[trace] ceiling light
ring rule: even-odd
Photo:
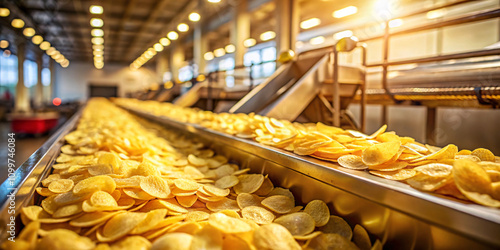
[[[39,43],[43,42],[43,37],[40,36],[40,35],[36,35],[32,37],[32,42],[36,45],[41,44]]]
[[[48,50],[51,46],[51,44],[47,41],[45,41],[40,44],[40,49],[44,50]]]
[[[91,31],[91,35],[95,37],[101,37],[105,34],[104,33],[102,29],[92,29]]]
[[[170,43],[170,40],[164,37],[165,38],[161,38],[159,41],[161,45],[166,46],[170,45],[171,41]]]
[[[321,24],[321,20],[318,18],[312,18],[305,20],[300,23],[300,27],[303,29],[309,29],[313,27],[317,26]]]
[[[214,59],[214,55],[213,52],[206,52],[204,55],[204,59],[207,61],[209,61]]]
[[[355,14],[358,10],[357,7],[353,6],[349,6],[344,8],[333,12],[333,17],[338,18],[340,18]]]
[[[0,48],[4,49],[8,47],[9,46],[9,42],[6,40],[1,40],[0,43]]]
[[[339,40],[345,37],[350,37],[354,34],[353,33],[351,30],[347,30],[339,32],[338,32],[333,35],[334,39]]]
[[[244,40],[243,45],[248,48],[249,47],[251,47],[255,45],[256,44],[256,40],[252,38],[247,38],[249,39]]]
[[[61,56],[57,58],[56,61],[56,62],[60,63],[65,60],[65,57],[63,56]]]
[[[103,20],[99,18],[92,18],[90,21],[91,26],[94,27],[102,27],[103,25]]]
[[[65,59],[65,60],[61,62],[61,66],[64,68],[67,68],[69,65],[69,60]]]
[[[55,60],[56,60],[60,57],[62,56],[59,51],[56,51],[55,53],[51,55],[51,58]]]
[[[7,8],[0,8],[0,17],[6,17],[10,15],[10,10]]]
[[[93,51],[93,55],[96,56],[100,55],[101,56],[105,53],[101,50],[102,51]]]
[[[36,33],[34,29],[30,27],[27,27],[29,28],[25,28],[23,31],[23,34],[27,37],[31,37],[35,35],[35,33]]]
[[[56,53],[57,50],[53,47],[50,47],[46,52],[46,54],[50,56]]]
[[[103,44],[104,40],[103,38],[99,37],[95,37],[91,39],[92,44],[96,44],[98,45]]]
[[[215,50],[214,49],[214,53],[215,57],[221,57],[225,55],[226,53],[224,48],[219,48]]]
[[[11,25],[15,28],[20,28],[24,27],[25,23],[22,19],[13,19],[11,23]]]
[[[236,49],[236,47],[232,44],[228,44],[230,45],[225,46],[225,51],[228,53],[234,53]]]
[[[389,22],[389,27],[392,28],[398,27],[402,25],[403,24],[403,20],[401,19],[395,19],[390,21]]]
[[[95,14],[102,14],[103,12],[103,7],[98,5],[91,5],[89,9],[90,13]]]
[[[267,41],[272,39],[275,38],[276,34],[276,33],[272,31],[268,31],[266,32],[265,32],[260,35],[260,39],[263,41]]]
[[[200,14],[196,13],[197,12],[193,12],[189,14],[189,20],[194,22],[198,22],[201,18]]]
[[[177,27],[178,31],[183,32],[187,32],[189,30],[189,26],[188,25],[184,23],[180,23]]]
[[[100,44],[100,45],[95,44],[93,45],[92,46],[93,50],[103,50],[104,49],[104,45]]]
[[[443,9],[439,9],[427,12],[426,16],[428,20],[429,19],[434,19],[442,17],[447,14],[447,12],[446,8],[441,8]]]
[[[94,58],[94,62],[103,62],[103,60],[104,60],[102,56],[95,56]]]
[[[104,63],[102,62],[94,62],[94,66],[98,69],[102,69],[104,65]]]
[[[219,0],[207,0],[208,2],[213,3],[218,3],[221,1]]]
[[[178,38],[178,36],[177,32],[173,31],[172,31],[168,33],[167,36],[170,40],[177,40]]]
[[[319,36],[317,37],[311,38],[309,42],[310,42],[310,44],[314,45],[318,45],[324,43],[325,41],[325,37],[323,36]]]
[[[155,43],[157,44],[153,44],[155,45],[153,46],[155,50],[159,52],[162,51],[163,51],[164,47],[159,43]]]

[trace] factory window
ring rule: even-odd
[[[185,66],[179,69],[179,79],[181,82],[185,82],[190,80],[192,79],[194,75],[193,73],[193,69],[192,67],[188,65],[189,66]]]
[[[45,86],[49,86],[50,84],[51,73],[49,68],[44,68],[43,70],[42,68],[41,76],[42,84]]]
[[[244,57],[244,62],[245,66],[249,66],[252,64],[259,64],[261,65],[252,66],[252,76],[255,78],[261,78],[270,76],[275,70],[276,64],[275,62],[270,62],[261,64],[263,62],[270,61],[274,61],[276,58],[276,47],[268,47],[259,50],[251,51],[246,53]]]
[[[260,50],[255,50],[257,51],[253,51],[247,52],[244,56],[244,65],[246,66],[250,66],[253,64],[257,64],[261,63],[261,55]],[[259,78],[262,76],[261,71],[261,65],[254,65],[256,66],[252,66],[252,77],[255,78]]]
[[[1,93],[3,97],[7,91],[11,94],[15,94],[15,87],[17,83],[18,79],[17,58],[15,55],[11,55],[7,56],[0,56],[0,79]]]
[[[23,66],[24,64],[24,85],[28,88],[35,86],[37,83],[37,63],[33,61],[27,60],[25,60]]]
[[[276,48],[274,47],[267,47],[269,48],[262,49],[262,61],[264,62],[268,61],[272,61],[276,60]],[[274,73],[276,67],[276,63],[274,62],[263,63],[262,66],[263,76],[266,77],[272,75],[272,73]]]

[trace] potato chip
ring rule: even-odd
[[[155,175],[151,175],[141,180],[140,185],[143,191],[154,197],[161,198],[168,198],[170,193],[170,189],[167,182],[160,177]]]
[[[121,213],[124,211],[111,212],[107,212],[100,211],[96,212],[86,213],[72,220],[68,223],[72,226],[77,227],[88,227],[96,225],[106,221],[110,218],[119,213]]]
[[[343,155],[337,159],[337,161],[341,166],[349,169],[360,170],[366,169],[369,167],[363,162],[361,157],[356,155]]]
[[[180,214],[182,215],[178,215],[170,216],[170,215],[164,219],[159,222],[153,229],[158,229],[167,228],[167,227],[175,224],[182,221],[186,218],[186,214]]]
[[[402,169],[408,166],[408,164],[407,162],[397,161],[393,162],[389,161],[385,163],[380,165],[372,166],[369,167],[370,170],[387,171],[394,171]]]
[[[186,191],[195,191],[199,189],[200,187],[200,185],[194,181],[187,179],[180,179],[180,178],[174,180],[174,184],[178,189]]]
[[[123,191],[123,193],[129,197],[134,199],[145,200],[151,200],[155,198],[155,197],[149,194],[141,189],[135,188],[124,188]]]
[[[215,228],[216,228],[224,233],[230,234],[235,233],[242,233],[247,232],[252,230],[252,229],[248,224],[243,221],[239,219],[228,216],[222,213],[214,213],[209,216],[208,223]]]
[[[423,174],[419,173],[421,174],[418,174],[413,177],[406,180],[407,183],[414,188],[424,191],[434,191],[442,187],[448,183],[451,179],[452,178],[440,177],[435,177]]]
[[[48,187],[51,182],[54,181],[61,179],[61,176],[58,174],[52,174],[50,175],[46,178],[43,180],[42,179],[42,184],[44,187]]]
[[[236,201],[225,197],[223,197],[223,199],[219,201],[213,202],[208,202],[207,201],[206,206],[210,211],[215,212],[219,212],[223,210],[230,210],[239,211],[240,209]]]
[[[238,175],[239,182],[238,184],[233,187],[233,188],[236,193],[236,194],[243,193],[252,193],[256,191],[260,188],[264,181],[264,176],[260,174],[244,174],[239,176]]]
[[[102,229],[102,234],[98,230],[97,236],[98,240],[102,242],[108,242],[113,241],[122,237],[129,233],[131,231],[144,220],[146,219],[147,215],[146,213],[128,212],[120,213],[116,215],[109,220],[107,222]]]
[[[363,150],[362,160],[365,164],[370,166],[383,164],[388,161],[397,154],[400,148],[401,143],[398,141],[391,141],[373,145]]]
[[[194,235],[192,240],[190,249],[215,249],[222,249],[223,240],[223,236],[221,232],[217,229],[210,225],[206,225],[199,231]]]
[[[274,188],[274,186],[270,179],[266,176],[260,188],[255,192],[253,193],[260,196],[264,196],[270,193]]]
[[[194,166],[199,167],[207,165],[207,164],[206,160],[203,159],[196,156],[192,154],[189,154],[187,158],[188,162]]]
[[[290,191],[291,190],[279,187],[276,187],[267,195],[268,197],[276,195],[282,195],[286,196],[292,200],[295,204],[295,199],[293,195]]]
[[[69,191],[73,188],[74,184],[75,183],[71,180],[65,179],[59,179],[51,182],[48,186],[48,190],[54,193],[64,193]]]
[[[83,211],[82,207],[82,203],[75,203],[77,204],[73,204],[60,207],[56,210],[54,212],[52,216],[55,218],[59,218],[72,216],[82,212]]]
[[[492,191],[491,196],[495,199],[499,201],[500,201],[500,182],[493,182],[492,185]]]
[[[32,206],[22,207],[21,210],[22,215],[26,216],[29,220],[34,221],[38,220],[41,217],[50,217],[50,215],[43,216],[44,213],[47,214],[42,207],[34,205],[35,206]]]
[[[363,227],[359,225],[355,225],[354,229],[353,230],[353,236],[352,240],[360,250],[370,250],[371,248],[371,242],[369,236],[367,232]]]
[[[98,163],[101,164],[109,165],[114,171],[117,171],[121,163],[121,162],[120,158],[116,155],[112,153],[106,153],[108,152],[101,154],[98,158]]]
[[[288,250],[298,250],[302,249],[298,243],[295,240],[290,232],[286,228],[278,224],[273,223],[264,225],[255,230],[253,236],[253,243],[258,249],[275,250],[273,249]]]
[[[20,233],[16,238],[16,242],[24,241],[32,245],[33,246],[37,243],[38,237],[38,232],[41,226],[39,221],[33,221],[26,225]],[[10,248],[13,249],[17,249],[15,248]],[[27,248],[25,249],[29,249],[31,248]],[[7,249],[9,248],[4,248]]]
[[[164,219],[168,212],[168,210],[166,209],[157,209],[151,211],[147,213],[147,217],[136,226],[135,227],[131,232],[130,230],[130,234],[141,234],[146,232],[154,228],[160,221]]]
[[[207,192],[208,192],[209,195],[214,196],[224,197],[228,195],[229,195],[230,191],[229,189],[222,189],[212,185],[203,185],[203,189]]]
[[[230,164],[225,164],[221,166],[213,170],[215,174],[217,179],[234,174],[235,170]]]
[[[257,195],[245,193],[240,193],[239,195],[238,193],[237,200],[238,206],[242,209],[249,206],[260,206],[261,204],[261,200]]]
[[[314,219],[316,227],[320,227],[325,225],[328,223],[330,216],[330,212],[328,207],[325,202],[324,202],[320,200],[313,200],[307,204],[304,210],[304,212],[310,215]]]
[[[287,214],[282,216],[275,219],[274,222],[283,226],[289,230],[292,235],[305,235],[310,233],[314,230],[315,226],[315,222],[313,217],[306,213],[302,212],[296,212],[298,213]]]
[[[338,234],[334,233],[329,233],[327,234],[322,234],[310,240],[305,248],[306,249],[329,249],[329,247],[334,246],[336,250],[337,249],[355,250],[359,249],[356,245],[344,237]]]
[[[326,234],[338,234],[343,237],[350,241],[352,237],[352,231],[349,225],[345,220],[340,217],[333,215],[331,215],[329,220],[327,224],[324,226],[318,228],[319,231],[321,231]]]
[[[223,200],[224,197],[218,196],[211,196],[203,193],[203,192],[200,191],[195,194],[197,195],[199,200],[205,202],[214,202]]]
[[[275,218],[275,215],[271,212],[264,208],[256,206],[247,206],[241,210],[241,213],[243,217],[244,218],[252,220],[258,224],[268,224],[273,222]]]
[[[460,191],[474,192],[482,194],[487,194],[491,193],[491,181],[488,175],[484,169],[474,162],[467,160],[455,160],[453,167],[453,176],[456,184]],[[465,197],[467,195],[464,193]]]
[[[205,177],[205,175],[199,170],[195,168],[190,166],[186,166],[184,169],[184,173],[188,175],[190,178],[195,179],[201,179]]]
[[[97,191],[92,194],[92,195],[89,200],[90,205],[97,208],[100,207],[113,207],[118,206],[117,202],[114,197],[110,194],[106,192],[102,191]]]
[[[430,164],[422,165],[414,168],[414,170],[422,174],[433,177],[439,178],[443,178],[449,176],[451,173],[453,166],[447,164],[437,163],[432,163]]]
[[[472,151],[471,155],[476,156],[482,161],[488,161],[495,162],[495,156],[490,150],[483,148],[478,148],[473,151]]]
[[[481,162],[481,159],[478,157],[474,155],[457,155],[459,154],[455,155],[455,159],[465,159],[470,160],[476,162]]]
[[[399,181],[408,179],[416,175],[416,171],[412,169],[400,169],[402,170],[390,171],[368,171],[372,174],[386,179],[394,180],[398,180]]]
[[[187,208],[190,207],[197,201],[198,197],[197,195],[192,195],[190,196],[177,196],[176,199],[180,205]]]
[[[210,215],[209,213],[202,211],[190,211],[192,212],[188,212],[186,215],[185,221],[191,222],[195,222],[208,220],[208,219]]]
[[[42,199],[41,205],[46,212],[50,214],[52,214],[61,206],[54,202],[54,200],[57,195],[52,196],[48,197],[43,200]]]
[[[232,175],[228,175],[219,179],[215,182],[215,186],[219,188],[224,189],[233,187],[239,183],[239,179],[236,176]]]
[[[287,213],[292,209],[295,207],[294,201],[293,201],[289,198],[287,196],[281,195],[275,195],[266,198],[260,203],[274,212],[282,214]]]
[[[169,233],[164,235],[156,240],[153,244],[151,250],[190,250],[191,248],[191,243],[193,239],[193,236],[185,233],[179,233],[175,232],[177,233]]]
[[[102,175],[112,174],[113,173],[113,169],[111,165],[105,164],[97,164],[88,168],[88,170],[89,174],[93,176]]]
[[[222,249],[232,249],[245,250],[249,250],[253,249],[249,246],[249,243],[242,239],[238,237],[232,235],[228,235],[224,237]]]
[[[111,250],[148,250],[151,248],[152,244],[145,238],[141,236],[131,236],[119,241],[111,246]]]
[[[250,171],[250,168],[246,168],[244,169],[238,170],[231,174],[237,176],[238,176],[246,173]]]
[[[458,155],[469,155],[473,152],[472,151],[465,149],[460,150],[457,154]]]
[[[411,161],[411,162],[415,162],[425,160],[433,160],[450,159],[454,159],[456,154],[458,153],[458,149],[456,145],[450,144],[443,148],[438,150],[433,153],[416,159]]]
[[[500,201],[494,199],[488,194],[473,192],[462,189],[461,187],[457,185],[458,188],[462,194],[470,200],[474,202],[482,205],[491,207],[498,208],[500,207]]]
[[[52,249],[56,250],[61,249],[92,249],[96,246],[89,238],[83,237],[72,231],[65,229],[55,229],[47,233],[36,245],[36,249]]]
[[[104,191],[110,193],[111,193],[115,190],[116,186],[116,184],[112,178],[108,176],[102,175],[100,176],[94,176],[83,180],[76,184],[73,189],[73,193],[80,196],[83,195],[97,191]]]
[[[47,188],[42,187],[38,187],[37,186],[36,191],[39,195],[47,197],[53,195],[57,194],[52,192]]]

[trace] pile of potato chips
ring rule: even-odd
[[[352,230],[350,225],[340,217],[331,214],[328,206],[322,200],[313,200],[304,206],[297,206],[293,194],[287,189],[275,186],[266,175],[248,173],[249,169],[242,169],[198,142],[189,140],[159,126],[133,116],[103,99],[93,99],[88,103],[76,130],[65,136],[67,144],[63,146],[51,173],[36,189],[41,201],[40,205],[33,205],[22,208],[21,217],[24,227],[14,242],[7,241],[2,245],[2,249],[156,249],[324,249],[328,248],[355,249],[383,249],[379,240],[372,241],[364,228],[357,224]]]
[[[428,192],[452,196],[486,206],[495,207],[500,207],[500,157],[496,156],[488,149],[480,148],[472,151],[468,150],[459,150],[455,145],[451,144],[441,148],[422,144],[409,137],[402,137],[393,132],[386,132],[386,124],[370,136],[359,132],[325,125],[321,123],[313,124],[304,124],[276,119],[252,114],[233,114],[223,113],[217,114],[207,111],[201,111],[196,109],[179,107],[169,103],[163,103],[152,101],[141,101],[133,99],[117,99],[116,103],[122,106],[149,112],[155,115],[168,117],[178,121],[199,124],[207,128],[230,134],[242,138],[253,139],[263,144],[294,152],[299,155],[308,155],[323,160],[336,162],[344,168],[366,171],[374,175],[387,179],[405,182],[414,188]]]

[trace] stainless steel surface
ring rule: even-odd
[[[268,174],[275,183],[293,190],[301,202],[319,198],[329,202],[330,207],[337,213],[345,217],[352,226],[357,223],[364,225],[371,234],[381,237],[389,248],[398,249],[410,249],[433,248],[446,249],[453,248],[467,249],[500,248],[500,210],[467,203],[452,198],[421,192],[411,188],[405,184],[376,177],[365,172],[344,169],[335,164],[297,155],[248,140],[238,138],[203,128],[198,125],[180,123],[164,117],[158,117],[145,112],[133,111],[134,113],[160,123],[168,127],[190,135],[210,145],[219,153],[229,156],[245,167],[250,167],[254,171]]]

